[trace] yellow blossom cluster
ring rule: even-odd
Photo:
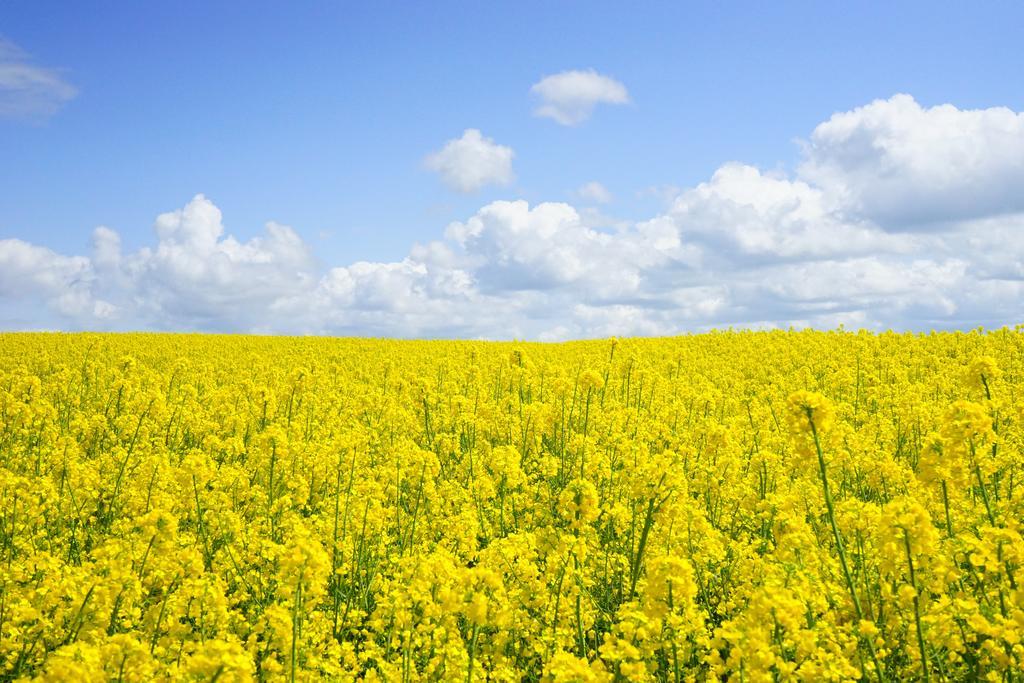
[[[0,334],[0,681],[614,681],[1024,680],[1024,333],[1006,329],[929,335],[834,332],[721,332],[666,339],[614,339],[552,344],[170,335]]]

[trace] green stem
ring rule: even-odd
[[[914,595],[913,599],[915,622],[920,653],[923,676],[923,680],[927,683],[929,679],[928,663],[920,615],[919,594],[919,588],[917,584],[910,543],[909,532],[904,527],[904,544],[906,552],[911,582],[914,589]]]
[[[475,658],[477,641],[479,629],[478,625],[474,624],[472,631],[467,672],[467,677],[466,679],[467,683],[472,683],[473,670]]]
[[[945,514],[945,518],[948,538],[953,538],[953,531],[951,523],[947,484],[945,480],[942,480],[941,485]]]
[[[816,450],[820,474],[828,516],[845,581],[849,590],[858,621],[863,620],[863,614],[858,596],[849,569],[842,539],[835,518],[834,505],[828,481],[825,461],[818,434],[811,409],[805,407],[804,410],[810,426]],[[867,646],[874,665],[876,675],[879,681],[884,680],[881,668],[872,642],[866,638],[862,638]]]

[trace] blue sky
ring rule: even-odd
[[[267,220],[292,227],[314,263],[308,273],[314,282],[361,260],[384,265],[407,261],[413,247],[444,239],[448,224],[465,224],[494,201],[525,200],[530,208],[561,201],[577,209],[585,228],[605,235],[675,212],[667,207],[732,161],[801,182],[802,141],[831,116],[906,92],[923,111],[948,102],[960,112],[1024,109],[1019,73],[1024,54],[1019,32],[1024,16],[1021,4],[659,3],[246,3],[103,3],[11,2],[0,9],[0,35],[21,64],[44,70],[75,90],[55,111],[0,116],[0,239],[88,260],[89,301],[103,300],[121,311],[101,321],[69,315],[67,306],[53,304],[52,293],[0,285],[0,326],[278,330],[252,319],[270,317],[270,302],[231,298],[231,305],[253,306],[253,316],[232,317],[160,304],[156,313],[124,302],[142,296],[140,286],[97,274],[94,229],[102,224],[117,232],[126,257],[147,246],[157,250],[153,221],[162,213],[184,208],[200,193],[223,214],[223,231],[243,243],[262,234]],[[695,315],[679,322],[636,323],[636,315],[619,314],[619,323],[537,321],[538,300],[565,307],[664,309],[666,290],[722,286],[736,270],[749,274],[765,266],[763,258],[708,270],[708,255],[684,277],[631,261],[638,278],[671,282],[654,293],[625,287],[594,300],[566,294],[565,281],[526,287],[506,272],[510,260],[527,269],[530,255],[476,250],[457,243],[474,266],[413,260],[470,275],[475,293],[515,292],[519,335],[540,337],[669,332],[712,324],[827,323],[838,321],[784,307],[768,320],[755,319],[751,300],[729,314]],[[597,104],[587,119],[570,126],[533,114],[540,100],[530,88],[547,76],[575,70],[599,74],[628,89],[628,104]],[[471,193],[452,190],[425,160],[470,129],[512,152],[511,181],[486,184]],[[961,303],[918,315],[911,306],[877,317],[867,301],[846,299],[833,306],[853,324],[910,328],[1010,322],[1021,312],[1012,308],[986,320]],[[506,328],[419,322],[394,311],[294,331],[491,337]],[[901,255],[928,253],[936,264],[958,250],[947,226],[929,231],[945,242],[901,247]],[[599,182],[613,199],[588,208],[577,188]],[[1013,160],[994,167],[1008,194],[1021,189]],[[902,231],[876,215],[863,215],[883,235]],[[996,196],[996,208],[965,219],[1016,214]],[[39,270],[46,265],[21,255],[5,262]],[[38,298],[49,312],[41,317],[25,313]],[[833,201],[822,216],[850,215]],[[363,298],[343,304],[361,311],[373,309]],[[168,293],[149,282],[146,297]],[[872,257],[897,253],[881,246]],[[955,121],[945,140],[960,135]],[[547,281],[533,272],[523,282]],[[969,241],[970,225],[956,233]]]

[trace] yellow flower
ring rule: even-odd
[[[580,374],[579,381],[580,390],[585,393],[594,390],[600,389],[603,385],[603,379],[600,373],[592,369],[587,369]]]
[[[602,340],[552,344],[180,335],[0,334],[0,679],[56,681],[437,680],[548,681],[853,680],[883,672],[893,680],[1002,680],[1014,677],[1024,661],[1024,486],[1024,326],[1013,330],[929,334],[729,331],[675,338]]]
[[[990,393],[993,387],[994,383],[1000,379],[1002,374],[995,359],[990,356],[980,356],[971,361],[966,370],[966,379],[968,386],[984,391],[986,394]]]
[[[835,411],[831,402],[821,394],[805,391],[795,392],[789,396],[788,401],[789,410],[788,417],[792,429],[796,432],[803,432],[811,430],[811,425],[820,434],[827,433],[835,423]]]
[[[559,496],[559,509],[562,516],[569,521],[571,529],[579,529],[589,524],[595,520],[600,512],[596,487],[588,480],[576,479],[569,483]]]

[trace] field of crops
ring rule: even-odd
[[[1024,653],[1024,450],[1024,334],[1005,331],[916,335],[805,332],[723,333],[663,339],[538,344],[153,335],[0,335],[0,680],[121,681],[367,680],[564,681],[1020,679]]]

